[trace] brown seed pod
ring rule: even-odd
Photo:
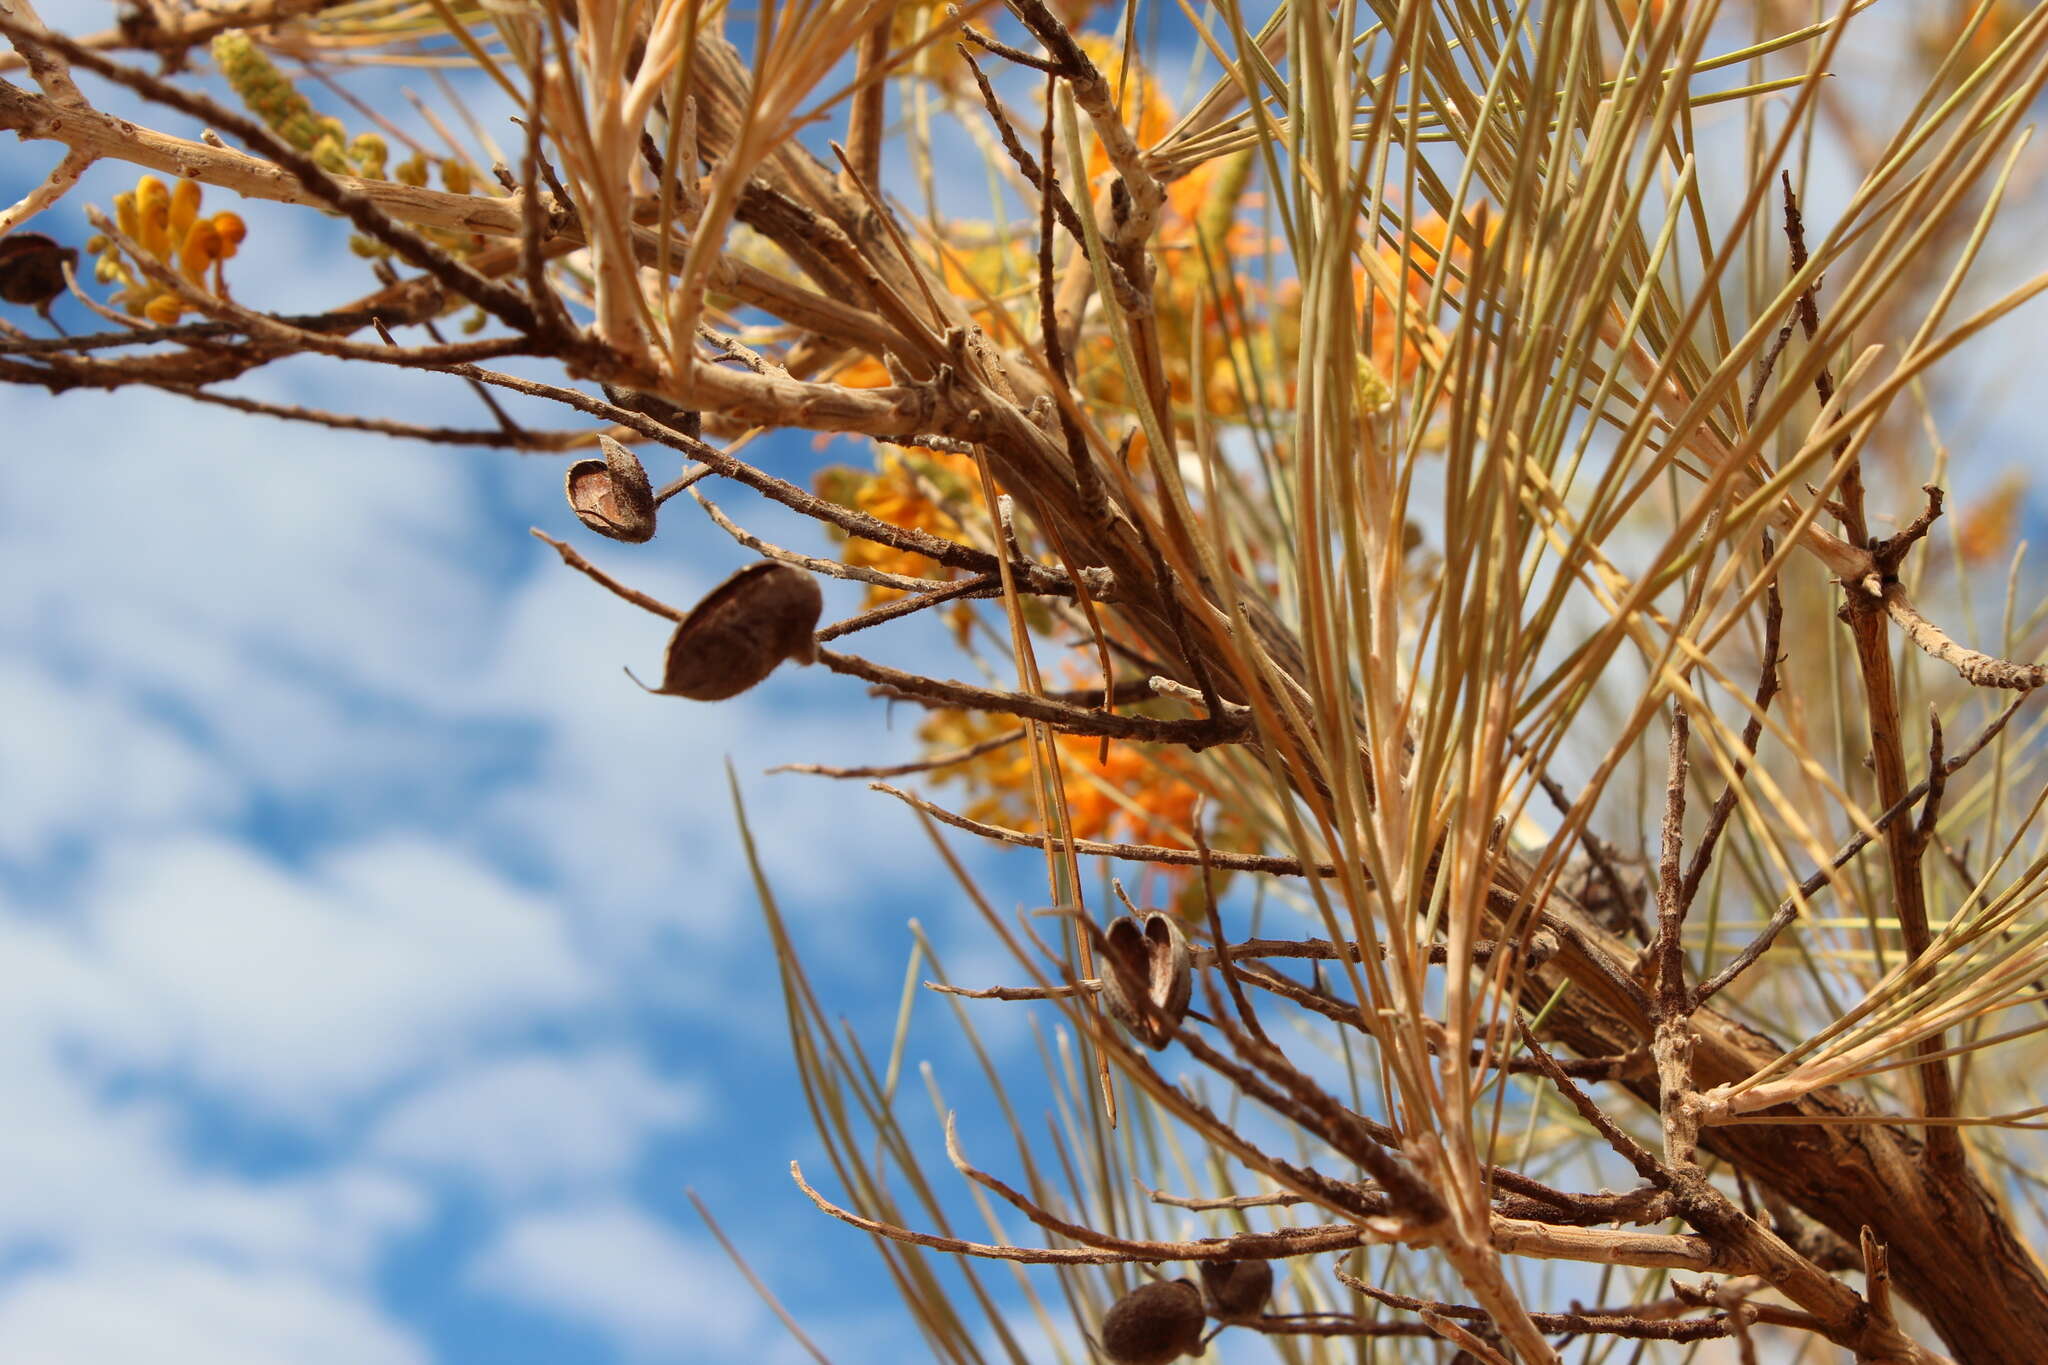
[[[722,700],[744,692],[766,678],[785,658],[808,664],[816,659],[814,631],[823,606],[821,592],[809,573],[778,561],[763,560],[740,570],[710,592],[677,627],[666,650],[662,694],[706,701]]]
[[[1168,1282],[1147,1282],[1123,1296],[1107,1311],[1100,1325],[1100,1341],[1105,1354],[1116,1365],[1168,1365],[1185,1355],[1202,1356],[1205,1319],[1201,1292],[1187,1278]]]
[[[656,528],[656,503],[648,477],[636,454],[606,435],[597,437],[606,458],[580,460],[570,466],[564,479],[568,504],[586,527],[609,538],[639,544],[652,539]]]
[[[17,232],[0,239],[0,298],[9,303],[31,306],[48,316],[49,304],[65,291],[63,268],[67,263],[75,267],[78,257],[77,249],[62,246],[50,237],[33,232]]]
[[[1211,1314],[1221,1322],[1239,1322],[1263,1316],[1272,1291],[1274,1276],[1271,1264],[1265,1260],[1242,1260],[1238,1261],[1203,1261],[1197,1267],[1207,1296]]]
[[[1189,1007],[1193,981],[1190,950],[1179,924],[1172,916],[1154,910],[1142,916],[1123,916],[1111,922],[1104,934],[1107,950],[1101,973],[1103,1002],[1111,1015],[1154,1051],[1165,1048]]]

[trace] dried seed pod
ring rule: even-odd
[[[748,690],[766,678],[785,658],[808,664],[816,659],[814,631],[823,606],[821,592],[809,573],[778,561],[763,560],[740,570],[710,592],[677,627],[667,647],[661,693],[705,701],[722,700]]]
[[[1105,930],[1106,958],[1101,971],[1103,1001],[1111,1015],[1154,1051],[1165,1047],[1188,1010],[1193,982],[1191,954],[1179,923],[1171,916],[1154,910],[1142,916],[1123,916],[1112,922]]]
[[[1221,1322],[1239,1322],[1262,1317],[1275,1282],[1271,1262],[1262,1260],[1204,1261],[1197,1267],[1208,1299],[1211,1314]]]
[[[1147,1282],[1120,1298],[1106,1313],[1100,1325],[1100,1341],[1105,1354],[1116,1365],[1168,1365],[1185,1355],[1202,1356],[1205,1318],[1200,1291],[1187,1278],[1169,1282]]]
[[[571,465],[564,480],[568,504],[587,528],[610,538],[639,544],[652,538],[656,528],[656,505],[649,479],[637,455],[612,438],[600,435],[598,439],[606,457],[602,460],[584,459]]]
[[[46,235],[30,232],[16,232],[0,239],[0,298],[9,303],[31,306],[48,317],[49,304],[65,290],[63,267],[68,263],[75,267],[78,257],[77,249],[63,246]]]
[[[688,437],[699,438],[702,434],[702,420],[700,412],[685,410],[656,395],[608,384],[601,385],[606,396],[614,404],[653,419]]]

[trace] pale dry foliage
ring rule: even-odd
[[[797,1051],[838,1188],[804,1190],[874,1239],[935,1359],[1173,1358],[1211,1323],[1293,1360],[2033,1359],[2048,1353],[2036,1139],[2048,945],[2035,689],[2039,621],[2005,572],[2012,488],[1941,520],[1950,467],[1981,488],[1997,457],[1947,440],[1959,350],[2048,285],[2012,275],[2000,212],[2039,213],[2042,160],[2026,136],[2048,69],[2048,7],[2016,5],[1508,3],[1458,0],[1055,12],[1039,0],[954,9],[902,0],[800,0],[744,12],[686,0],[144,1],[105,34],[52,35],[26,0],[0,0],[11,60],[0,125],[62,150],[54,171],[0,226],[45,215],[100,158],[349,219],[387,287],[318,317],[277,317],[227,293],[220,248],[160,186],[98,221],[96,252],[132,291],[93,336],[0,336],[0,378],[61,391],[147,384],[285,419],[538,451],[605,450],[569,483],[586,525],[618,541],[648,540],[667,500],[705,476],[743,483],[845,537],[838,560],[770,546],[705,508],[767,559],[688,615],[632,590],[632,550],[563,560],[677,625],[662,690],[712,699],[795,657],[939,712],[925,762],[833,777],[920,774],[967,784],[973,818],[904,791],[951,864],[944,823],[1043,851],[1049,910],[1002,914],[961,873],[957,903],[1014,957],[1019,978],[912,1012],[875,1066],[811,993],[761,873]],[[342,128],[223,108],[179,72],[209,44],[262,79],[255,53],[338,82],[383,63],[464,67],[469,101],[521,115],[504,162],[477,126],[401,175]],[[1047,1022],[1044,1079],[991,1068],[976,1113],[1015,1116],[1007,1177],[946,1146],[989,1229],[967,1237],[897,1084],[919,1018],[971,1040],[991,1009]],[[441,372],[557,405],[571,423],[465,432],[265,404],[211,387],[299,353]],[[948,613],[982,683],[930,679],[823,646],[933,607]],[[768,427],[873,437],[884,464],[811,493],[748,463],[747,444]],[[64,244],[16,235],[0,263],[13,302],[45,304],[60,288]],[[870,610],[818,632],[812,573],[868,582]],[[1135,863],[1175,909],[1121,917],[1102,866]],[[72,80],[107,78],[193,138],[104,114]],[[1162,22],[1199,50],[1186,95],[1156,61]],[[1877,51],[1915,83],[1876,91],[1836,74]],[[631,447],[680,452],[687,472],[657,493]],[[481,367],[502,355],[553,361],[558,384]],[[1060,1267],[1044,1275],[991,1285],[985,1260]],[[990,223],[959,214],[963,180],[988,183]],[[1138,1288],[1203,1268],[1208,1297]],[[473,340],[413,333],[468,312]]]

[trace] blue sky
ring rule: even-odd
[[[742,774],[780,891],[829,979],[885,982],[875,1003],[885,1024],[909,913],[945,922],[943,889],[871,903],[858,891],[920,846],[909,820],[884,800],[760,772],[772,762],[904,753],[910,735],[823,672],[801,672],[719,708],[642,696],[620,667],[656,668],[663,627],[564,572],[525,526],[576,536],[560,503],[560,461],[411,448],[221,415],[156,396],[0,394],[16,453],[0,527],[0,833],[1,1090],[11,1114],[0,1140],[0,1358],[56,1362],[129,1356],[224,1361],[774,1359],[776,1335],[686,1213],[681,1187],[699,1188],[788,1295],[833,1315],[857,1311],[844,1263],[867,1259],[855,1235],[817,1227],[782,1179],[782,1164],[811,1146],[782,1043],[780,1006],[735,842],[723,761]],[[593,549],[645,586],[685,603],[745,556],[688,516],[647,550]],[[295,401],[340,403],[366,377],[307,371],[254,386]],[[455,417],[472,398],[454,386],[383,409]],[[804,1263],[836,1240],[832,1277]]]
[[[11,459],[0,517],[0,1134],[0,1360],[46,1365],[149,1359],[235,1365],[793,1361],[801,1357],[688,1210],[693,1186],[835,1361],[893,1361],[921,1355],[865,1239],[820,1217],[786,1181],[787,1160],[818,1155],[784,1044],[781,999],[736,838],[724,764],[738,772],[775,886],[831,1007],[885,1047],[914,915],[966,980],[1003,979],[912,818],[887,798],[763,770],[776,762],[884,762],[913,750],[916,718],[818,670],[784,670],[756,693],[713,707],[643,695],[620,670],[657,671],[664,624],[600,593],[525,533],[538,525],[662,598],[684,605],[749,557],[690,507],[672,506],[661,538],[642,548],[595,541],[562,505],[561,459],[416,446],[239,416],[165,397],[0,390]],[[243,300],[283,310],[329,306],[375,287],[319,219],[239,205],[254,231],[228,277]],[[240,391],[284,401],[473,426],[487,417],[461,384],[323,362],[292,362],[254,376]],[[81,241],[83,202],[106,203],[133,173],[103,166],[38,228]],[[801,482],[821,459],[861,457],[789,436],[753,448],[762,465]],[[1004,909],[1038,895],[1032,858],[974,855]],[[803,529],[731,489],[706,485],[725,508],[770,537],[814,545]],[[913,1045],[965,1097],[970,1066],[943,1026]],[[54,158],[11,142],[0,155],[0,191],[13,198]],[[937,655],[915,626],[859,647],[899,664]],[[102,11],[51,6],[52,22],[97,27]],[[827,583],[828,615],[854,610],[856,592]]]

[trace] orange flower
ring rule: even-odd
[[[1104,757],[1100,739],[1064,733],[1056,737],[1069,829],[1076,839],[1145,843],[1187,849],[1198,792],[1178,748],[1111,741]],[[1035,770],[1031,752],[1021,741],[941,772],[939,781],[963,784],[978,795],[967,809],[969,817],[1034,832],[1040,831],[1034,790]],[[920,737],[932,753],[965,748],[1014,728],[1016,722],[1005,717],[942,710],[920,728]]]
[[[843,386],[862,389],[886,387],[894,383],[894,379],[880,360],[872,356],[862,355],[838,371],[833,377],[833,381]]]
[[[920,530],[946,539],[959,540],[964,532],[953,508],[963,513],[980,506],[978,470],[971,458],[920,447],[878,446],[880,466],[873,474],[842,467],[821,471],[816,484],[820,495],[902,528]],[[950,579],[954,572],[923,555],[856,537],[847,537],[840,556],[848,564],[911,577]],[[870,585],[867,593],[869,606],[900,596],[900,590]]]
[[[1406,344],[1396,348],[1401,316],[1393,298],[1380,289],[1362,264],[1353,271],[1358,297],[1371,300],[1371,359],[1382,377],[1404,385],[1420,363],[1422,353],[1414,341],[1415,330],[1421,321],[1418,310],[1425,307],[1438,275],[1447,267],[1461,271],[1469,261],[1476,212],[1468,212],[1465,227],[1452,237],[1442,216],[1432,213],[1413,223],[1405,279],[1412,306],[1408,311]],[[1376,255],[1388,272],[1399,272],[1401,253],[1397,245],[1383,245]],[[1484,239],[1489,245],[1498,235],[1498,219],[1490,215],[1485,218]],[[1455,276],[1446,281],[1446,290],[1456,290]]]
[[[1962,509],[1958,521],[1957,537],[1964,563],[1972,566],[2003,557],[2011,552],[2012,539],[2024,504],[2027,482],[2022,476],[2009,472],[1990,490],[1974,499]]]

